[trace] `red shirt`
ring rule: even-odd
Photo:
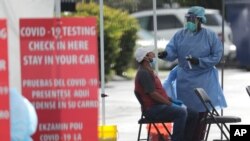
[[[164,97],[168,99],[170,98],[167,95],[167,94],[162,86],[161,82],[157,75],[153,73],[151,73],[145,69],[141,67],[140,67],[136,75],[135,82],[135,88],[134,90],[137,97],[142,105],[142,110],[147,110],[153,106],[154,105],[163,104],[161,103],[156,101],[149,96],[149,93],[151,93],[155,91],[157,92]]]

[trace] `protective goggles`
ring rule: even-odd
[[[195,20],[197,17],[195,14],[189,13],[185,15],[185,17],[187,21],[188,23],[188,21],[193,22],[195,22]]]

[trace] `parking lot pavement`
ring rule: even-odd
[[[105,89],[105,93],[109,95],[105,100],[105,121],[106,125],[117,125],[118,131],[118,137],[117,141],[135,141],[137,138],[138,130],[139,126],[138,126],[137,122],[140,117],[140,106],[133,92],[134,86],[134,80],[120,80],[118,81],[111,81],[106,84]],[[226,69],[224,72],[224,93],[227,101],[228,107],[222,111],[224,115],[231,115],[238,116],[242,118],[242,122],[238,124],[250,124],[250,98],[247,94],[245,89],[247,85],[250,85],[250,72],[238,69]],[[209,140],[216,139],[220,139],[220,133],[215,125],[213,125],[210,132],[211,132],[209,136]],[[162,81],[169,72],[159,72],[160,77]],[[102,117],[101,112],[102,106],[100,108],[99,124],[102,124]],[[143,127],[142,135],[146,136],[146,129],[147,128]],[[100,102],[103,101],[100,98]],[[100,106],[103,105],[100,103]]]

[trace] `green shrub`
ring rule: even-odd
[[[133,53],[135,45],[136,37],[136,33],[139,27],[138,23],[137,23],[136,19],[132,18],[127,12],[120,10],[115,9],[105,6],[104,7],[104,51],[105,73],[105,79],[107,80],[112,73],[110,72],[114,71],[117,75],[122,75],[123,72],[127,70],[133,57]],[[76,6],[76,13],[73,14],[73,16],[94,16],[97,18],[97,22],[98,34],[99,36],[99,5],[98,5],[94,3],[81,3]],[[99,44],[99,56],[100,54],[100,42]],[[98,37],[98,41],[100,41],[100,37]]]

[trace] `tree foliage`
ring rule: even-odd
[[[133,57],[133,53],[135,45],[136,37],[136,33],[139,27],[139,26],[135,18],[131,17],[126,11],[116,9],[108,7],[109,6],[104,6],[104,52],[105,76],[105,80],[108,80],[112,73],[110,72],[114,71],[117,75],[122,75],[124,71],[128,68]],[[100,14],[99,5],[95,3],[81,3],[76,6],[76,13],[73,14],[73,16],[79,16],[83,17],[88,16],[93,16],[97,18],[98,36],[100,31],[99,28],[99,16]],[[100,54],[100,43],[99,45],[99,56]],[[100,41],[100,37],[98,37],[98,41]]]

